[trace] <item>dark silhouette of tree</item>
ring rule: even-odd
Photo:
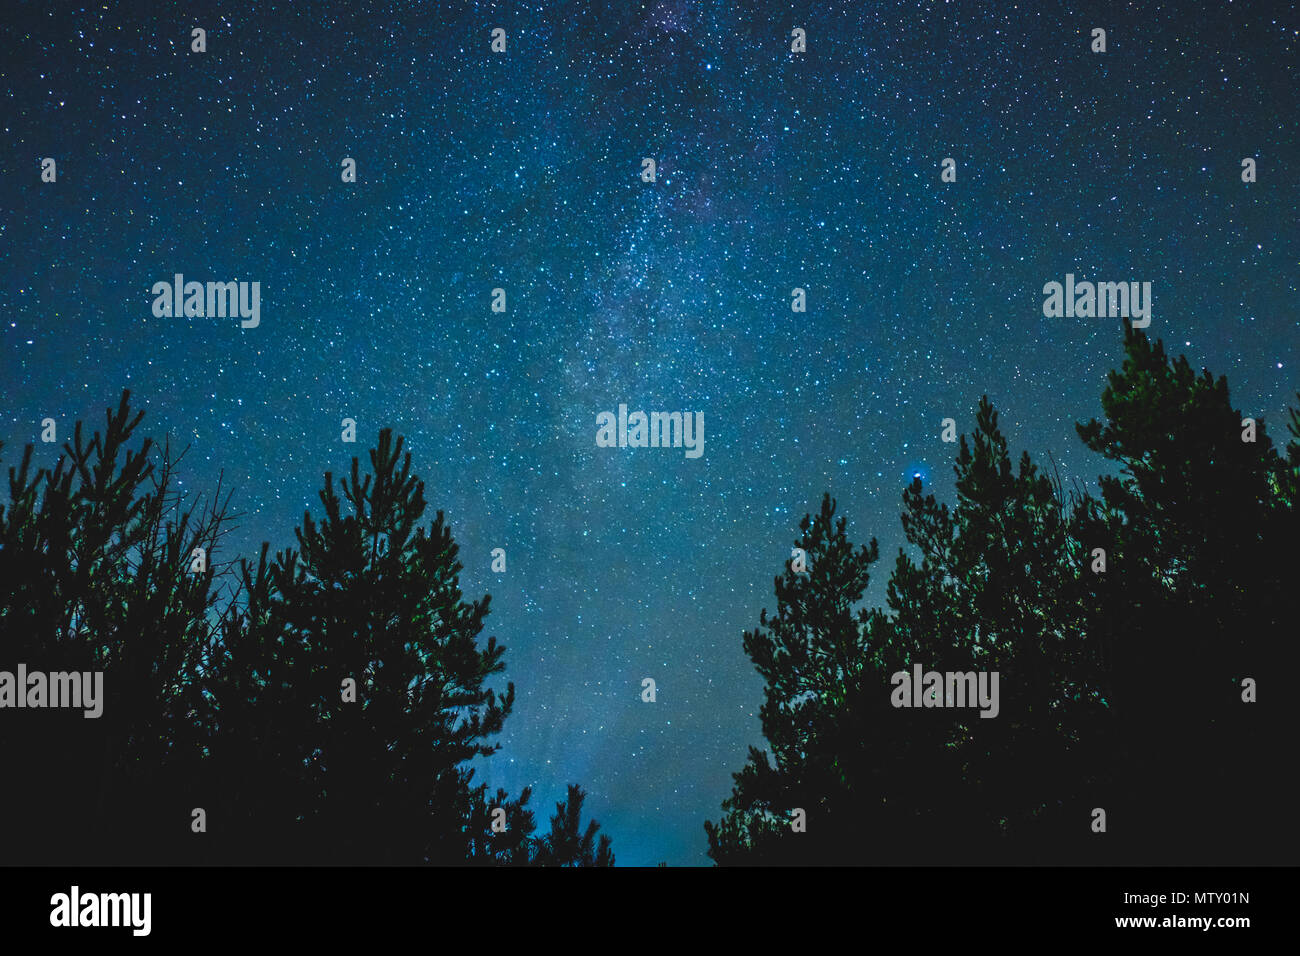
[[[1106,422],[1091,421],[1077,428],[1087,446],[1119,466],[1119,473],[1101,477],[1101,502],[1087,500],[1079,512],[1079,540],[1107,549],[1109,570],[1095,585],[1088,629],[1106,649],[1106,685],[1115,720],[1122,814],[1112,814],[1113,831],[1136,860],[1176,863],[1251,863],[1294,860],[1296,830],[1289,807],[1294,793],[1290,771],[1278,772],[1279,758],[1291,745],[1276,676],[1295,672],[1295,616],[1287,589],[1295,567],[1297,449],[1293,442],[1287,462],[1277,453],[1261,419],[1253,442],[1243,441],[1243,413],[1231,406],[1226,379],[1194,373],[1184,357],[1170,363],[1161,345],[1130,329],[1123,370],[1112,373],[1101,400]],[[1243,680],[1249,677],[1263,684],[1256,704],[1242,704]]]
[[[0,722],[0,745],[10,782],[0,789],[0,813],[6,822],[5,863],[113,862],[126,852],[152,862],[165,862],[188,817],[184,780],[202,753],[196,694],[197,652],[211,633],[217,565],[208,560],[202,572],[191,571],[193,550],[202,547],[210,559],[225,528],[228,501],[217,499],[206,508],[175,491],[173,457],[146,439],[134,451],[127,448],[143,414],[131,416],[125,391],[116,412],[109,411],[105,431],[86,440],[80,423],[53,468],[32,469],[34,447],[28,444],[18,467],[9,469],[9,507],[0,506],[0,668],[13,672],[23,663],[30,672],[104,672],[102,716],[87,720],[79,709],[7,710]]]
[[[729,812],[719,824],[706,823],[711,855],[717,861],[791,865],[829,853],[831,840],[844,839],[844,830],[867,832],[873,820],[859,815],[876,809],[857,805],[840,812],[848,802],[861,749],[871,744],[844,731],[855,723],[860,707],[870,708],[871,697],[859,693],[864,671],[870,673],[874,660],[866,641],[866,612],[856,609],[869,582],[869,568],[878,558],[878,544],[855,549],[847,538],[845,519],[835,519],[836,504],[827,494],[817,517],[805,516],[796,545],[806,554],[807,571],[796,570],[794,558],[786,562],[785,574],[774,581],[778,609],[771,619],[764,608],[757,629],[744,634],[744,648],[767,683],[759,718],[772,754],[750,747],[748,764],[735,776],[736,788],[724,807]],[[827,826],[787,840],[795,810],[834,820],[840,829],[833,838]]]
[[[499,698],[484,682],[504,669],[504,648],[493,639],[477,644],[490,599],[466,602],[459,588],[457,549],[441,512],[425,527],[423,486],[389,430],[383,431],[363,477],[357,459],[338,490],[326,473],[320,522],[305,514],[297,547],[233,567],[215,563],[215,551],[229,524],[229,497],[202,508],[174,491],[172,454],[147,440],[119,461],[143,414],[131,416],[126,392],[105,433],[85,442],[80,425],[54,468],[32,472],[33,446],[10,472],[10,505],[0,508],[0,669],[104,671],[104,717],[85,721],[80,711],[8,710],[0,724],[0,753],[18,785],[0,788],[0,812],[13,834],[2,851],[6,863],[408,863],[613,865],[607,837],[594,846],[597,823],[580,828],[581,790],[572,786],[546,837],[536,837],[527,788],[516,800],[475,783],[471,761],[497,751],[491,742],[514,706],[513,685]],[[207,813],[208,833],[191,834],[191,809]],[[194,565],[195,548],[203,548],[205,564]]]
[[[320,495],[324,516],[318,523],[308,512],[296,534],[299,546],[268,561],[266,545],[256,565],[241,565],[243,607],[209,650],[210,683],[219,715],[210,770],[214,787],[224,786],[224,804],[239,821],[244,843],[230,847],[239,857],[352,864],[517,864],[550,862],[554,855],[532,837],[535,827],[527,789],[514,801],[501,790],[491,802],[469,762],[498,750],[491,742],[514,707],[513,683],[500,698],[484,682],[504,669],[504,648],[493,637],[478,645],[491,597],[467,603],[459,587],[458,550],[441,511],[426,528],[424,485],[413,473],[402,441],[385,428],[370,455],[371,472],[362,475],[358,458],[336,492],[330,472]],[[497,808],[504,810],[504,831],[495,826]],[[344,696],[347,682],[355,682],[355,700]],[[592,863],[613,862],[608,853]]]
[[[804,518],[805,536],[795,543],[811,558],[808,574],[787,573],[777,584],[778,614],[770,623],[764,610],[759,623],[774,634],[747,633],[744,647],[767,682],[763,728],[776,756],[775,767],[755,750],[725,808],[731,811],[718,827],[708,823],[711,854],[717,862],[916,863],[919,848],[927,852],[924,862],[983,862],[1010,858],[1016,850],[1007,835],[1031,827],[1038,831],[1077,795],[1070,781],[1080,759],[1075,750],[1079,728],[1101,704],[1082,676],[1089,656],[1078,627],[1078,559],[1068,535],[1068,512],[1050,480],[1025,455],[1014,471],[995,411],[983,400],[971,444],[963,437],[956,463],[958,506],[949,510],[915,482],[904,493],[903,531],[922,556],[920,564],[900,550],[888,588],[888,612],[848,611],[860,602],[877,546],[854,550],[828,496],[817,519]],[[926,671],[999,671],[999,714],[995,719],[979,718],[979,710],[893,707],[890,677],[915,665]],[[809,814],[807,832],[795,832],[782,810],[797,807]]]
[[[981,401],[972,438],[962,438],[956,461],[956,507],[940,504],[915,481],[904,494],[903,530],[921,562],[901,551],[888,584],[887,609],[846,614],[861,598],[875,547],[854,551],[828,497],[797,543],[809,553],[810,572],[777,579],[778,614],[745,637],[745,649],[766,681],[763,727],[775,760],[753,748],[717,823],[705,823],[712,858],[719,863],[1254,862],[1295,857],[1294,829],[1282,805],[1294,793],[1276,768],[1287,742],[1281,710],[1241,701],[1243,677],[1294,672],[1294,624],[1282,605],[1284,577],[1294,576],[1295,494],[1300,454],[1294,441],[1284,462],[1259,426],[1257,442],[1242,442],[1241,414],[1229,406],[1225,381],[1193,376],[1183,359],[1170,365],[1159,346],[1130,328],[1123,372],[1113,373],[1102,402],[1108,423],[1079,426],[1084,443],[1121,467],[1102,479],[1102,500],[1064,492],[1024,454],[1015,469],[988,398]],[[890,676],[915,665],[929,671],[998,671],[1000,714],[985,720],[976,709],[892,708]],[[807,832],[794,832],[787,815],[796,806],[807,812]],[[1107,810],[1107,835],[1091,832],[1092,809]],[[1105,551],[1106,572],[1093,571],[1097,547]],[[1292,411],[1292,433],[1300,438],[1300,418]]]
[[[929,758],[904,772],[925,782],[932,819],[924,829],[941,837],[944,856],[954,862],[1060,862],[1070,846],[1071,821],[1086,819],[1080,791],[1094,784],[1088,748],[1103,705],[1096,683],[1096,655],[1081,626],[1083,555],[1069,534],[1070,512],[1063,492],[1024,453],[1014,468],[993,407],[985,396],[980,402],[971,441],[962,436],[955,463],[957,504],[950,510],[914,482],[904,494],[903,530],[922,558],[919,566],[901,551],[888,587],[888,613],[872,618],[877,641],[887,647],[890,673],[920,665],[923,670],[998,673],[999,713],[995,718],[981,718],[979,709],[898,709],[890,716],[905,726],[938,724],[944,731],[940,759]]]
[[[586,795],[579,785],[569,784],[566,800],[558,803],[548,834],[537,841],[533,862],[537,865],[571,867],[613,866],[614,858],[609,837],[601,834],[597,840],[598,824],[591,820],[584,830],[581,823],[581,809]]]
[[[319,523],[308,513],[297,533],[300,550],[281,551],[265,570],[242,570],[251,594],[254,575],[263,574],[258,602],[267,599],[261,622],[242,635],[232,628],[215,656],[213,675],[244,667],[244,655],[281,672],[274,684],[250,689],[259,672],[233,679],[226,686],[254,692],[248,706],[266,711],[253,722],[261,727],[280,720],[277,736],[292,728],[287,748],[273,748],[278,767],[286,756],[295,772],[288,788],[302,826],[295,829],[323,862],[370,863],[455,862],[467,857],[463,818],[468,802],[469,760],[496,751],[486,740],[499,732],[514,703],[513,684],[500,700],[484,681],[504,669],[503,650],[492,637],[482,650],[475,645],[490,601],[465,602],[458,587],[457,548],[440,512],[429,529],[418,525],[426,508],[423,484],[412,474],[410,457],[386,429],[370,457],[373,473],[362,476],[357,458],[337,493],[329,472],[320,496],[325,515]],[[244,730],[233,723],[215,746]]]

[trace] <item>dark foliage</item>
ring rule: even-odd
[[[1294,576],[1300,443],[1281,458],[1259,422],[1256,442],[1243,441],[1242,413],[1230,407],[1226,382],[1167,360],[1160,344],[1129,328],[1123,371],[1113,373],[1101,401],[1106,420],[1079,426],[1079,435],[1116,470],[1101,478],[1101,499],[1064,491],[1024,454],[1015,468],[988,399],[981,400],[971,438],[962,437],[955,464],[957,503],[950,509],[914,483],[904,494],[903,530],[921,562],[900,551],[888,584],[886,609],[860,608],[877,545],[854,550],[828,496],[795,543],[809,554],[809,571],[776,579],[777,615],[745,635],[745,649],[766,681],[762,720],[771,755],[752,748],[718,823],[706,822],[710,856],[719,864],[1202,863],[1295,862],[1288,675],[1295,673],[1295,616],[1285,597]],[[998,671],[1001,713],[990,720],[974,709],[893,707],[890,676],[916,664],[927,671]],[[1244,679],[1260,683],[1258,703],[1243,702]],[[807,815],[806,832],[797,832],[788,815],[797,807]],[[1106,810],[1106,833],[1092,832],[1094,807]],[[1107,570],[1098,574],[1095,549],[1104,549]],[[1300,416],[1291,411],[1291,433],[1300,439]]]
[[[228,496],[203,507],[176,494],[173,456],[144,439],[137,451],[126,450],[143,414],[130,415],[126,392],[104,431],[86,442],[80,425],[53,469],[32,470],[33,446],[10,473],[10,504],[0,508],[0,670],[104,671],[103,716],[86,720],[81,710],[6,709],[0,724],[0,751],[10,784],[0,789],[0,814],[10,835],[0,853],[4,863],[223,863],[613,865],[608,839],[579,820],[584,793],[572,785],[545,835],[537,836],[527,789],[516,799],[473,783],[472,760],[488,757],[514,703],[513,684],[499,697],[485,682],[504,669],[504,648],[493,638],[478,644],[490,598],[467,603],[458,586],[457,548],[441,511],[426,525],[424,490],[398,440],[384,430],[364,475],[356,458],[339,488],[326,473],[320,521],[306,513],[296,548],[231,566],[213,562],[231,518]],[[192,832],[192,809],[206,811],[207,833]]]

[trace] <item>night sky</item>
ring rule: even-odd
[[[1043,317],[1047,281],[1151,281],[1153,338],[1229,379],[1234,403],[1283,435],[1284,407],[1300,385],[1297,72],[1300,17],[1291,3],[1074,4],[620,2],[605,4],[174,4],[138,3],[6,4],[0,25],[0,436],[7,468],[52,416],[64,440],[79,417],[98,428],[125,386],[145,413],[144,433],[189,445],[182,487],[209,492],[223,470],[242,516],[222,558],[289,546],[328,469],[340,474],[387,426],[404,435],[433,510],[444,509],[460,547],[466,595],[493,595],[487,633],[500,637],[520,700],[480,778],[514,792],[531,784],[540,821],[578,781],[622,864],[707,864],[703,820],[714,818],[759,731],[762,683],[742,649],[807,513],[830,490],[859,543],[878,536],[883,551],[869,596],[877,602],[899,545],[900,492],[916,472],[951,503],[953,446],[939,440],[945,416],[969,433],[979,395],[990,394],[1013,449],[1056,460],[1067,486],[1093,487],[1102,464],[1083,449],[1072,425],[1097,414],[1106,372],[1122,360],[1119,319]],[[188,280],[261,282],[260,326],[242,329],[238,318],[154,318],[150,287],[179,273]],[[704,451],[596,447],[597,414],[629,410],[703,412]],[[340,442],[342,418],[357,419],[358,444]],[[807,30],[807,53],[790,53],[792,27]],[[207,53],[190,52],[192,27],[207,30]],[[1091,28],[1107,29],[1107,52],[1091,53]],[[494,547],[507,549],[507,573],[490,572]],[[57,182],[40,182],[42,158],[57,160]],[[942,158],[957,160],[957,182],[940,182]],[[342,158],[357,160],[357,183],[341,182]],[[507,52],[489,51],[492,28],[506,30]],[[657,182],[641,181],[642,157],[657,160]],[[1257,160],[1258,182],[1242,182],[1242,158]],[[791,311],[793,288],[807,289],[807,313]],[[658,682],[656,703],[640,700],[645,676]],[[507,312],[490,310],[496,287],[506,289]]]

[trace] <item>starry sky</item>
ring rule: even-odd
[[[532,784],[539,819],[578,781],[622,864],[706,865],[704,832],[759,734],[762,684],[742,649],[807,513],[832,492],[856,542],[879,537],[883,554],[869,597],[877,601],[898,546],[900,492],[914,473],[951,502],[953,446],[939,440],[943,417],[969,432],[979,395],[990,394],[1014,451],[1055,458],[1065,482],[1091,488],[1102,466],[1081,447],[1072,423],[1097,415],[1106,372],[1122,360],[1119,320],[1043,317],[1043,284],[1066,279],[1153,282],[1152,336],[1230,381],[1235,403],[1282,434],[1283,409],[1300,384],[1297,75],[1300,17],[1291,3],[783,3],[619,0],[611,3],[9,3],[0,17],[0,431],[6,467],[49,415],[65,437],[78,418],[97,424],[127,386],[150,434],[190,445],[182,487],[209,492],[223,471],[242,514],[225,557],[288,546],[327,469],[341,474],[385,426],[404,434],[433,509],[445,509],[461,549],[465,593],[493,595],[488,631],[503,640],[519,701],[480,780],[515,791]],[[250,330],[231,318],[154,318],[150,288],[178,272],[193,280],[261,282],[261,326]],[[596,415],[629,409],[704,412],[704,452],[595,447]],[[359,444],[340,442],[342,418],[357,419]],[[1107,29],[1107,53],[1090,52],[1091,28]],[[57,183],[40,182],[41,158],[57,159]],[[1258,182],[1241,182],[1242,158],[1258,160]],[[789,51],[794,26],[807,30],[807,53]],[[494,547],[507,549],[507,573],[490,573]],[[357,160],[357,183],[341,182],[342,157]],[[194,26],[207,30],[207,53],[190,52]],[[940,182],[942,158],[957,160],[957,182]],[[657,680],[657,702],[641,702],[641,678]],[[492,28],[506,30],[507,52],[489,51]],[[807,313],[791,312],[793,288],[807,289]],[[656,183],[640,180],[643,156],[659,164]],[[507,312],[490,311],[495,287],[507,291]]]

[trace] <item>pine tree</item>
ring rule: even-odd
[[[534,865],[568,867],[607,867],[615,865],[609,836],[602,835],[597,839],[599,824],[591,820],[584,830],[581,821],[581,812],[586,794],[579,785],[569,784],[566,799],[556,804],[556,813],[551,817],[549,833],[534,844],[533,858],[529,861]]]
[[[51,864],[397,862],[611,866],[608,837],[594,843],[598,824],[579,825],[583,792],[572,786],[546,837],[536,837],[527,788],[516,800],[474,784],[471,761],[496,751],[489,742],[513,707],[513,686],[500,699],[483,684],[504,667],[500,644],[476,642],[490,601],[464,602],[458,586],[457,548],[441,513],[425,527],[423,488],[387,430],[371,455],[372,472],[362,478],[356,458],[338,496],[327,473],[320,524],[308,513],[298,534],[299,549],[240,563],[232,582],[231,566],[216,560],[232,516],[219,488],[209,505],[176,492],[177,456],[147,439],[127,450],[141,421],[125,393],[103,432],[85,440],[81,422],[53,468],[33,469],[34,446],[9,473],[9,502],[0,506],[0,670],[104,671],[103,716],[87,721],[80,710],[7,710],[0,724],[0,757],[11,771],[11,785],[0,788],[0,815],[7,827],[3,862]],[[208,834],[190,833],[192,808],[208,813]],[[344,702],[344,678],[356,680],[356,703]],[[504,809],[506,829],[492,826]]]
[[[556,850],[536,838],[528,788],[515,800],[500,790],[489,801],[486,786],[474,783],[473,761],[497,752],[492,742],[514,705],[513,683],[500,698],[485,682],[504,669],[504,647],[493,638],[478,644],[491,600],[466,601],[460,589],[458,550],[442,511],[426,526],[424,488],[390,430],[384,429],[370,455],[371,471],[362,475],[358,458],[337,491],[330,472],[320,495],[323,519],[306,514],[296,536],[300,547],[269,558],[266,544],[257,563],[242,563],[240,605],[205,655],[206,686],[214,711],[213,755],[205,778],[238,835],[222,848],[232,862],[521,865],[528,864],[609,865],[608,838],[592,849],[597,823]],[[559,834],[567,834],[582,801],[572,787]],[[504,809],[504,830],[494,826]]]
[[[484,682],[503,669],[504,648],[491,637],[481,649],[476,642],[491,600],[464,602],[459,586],[458,550],[442,513],[424,528],[424,484],[411,472],[411,457],[385,428],[370,455],[371,472],[362,476],[358,458],[337,491],[330,472],[320,495],[324,516],[318,523],[308,511],[296,533],[299,546],[242,571],[249,610],[218,650],[213,672],[225,681],[214,691],[226,709],[247,711],[243,719],[227,725],[233,734],[251,724],[266,733],[256,753],[264,791],[277,792],[275,825],[293,831],[279,852],[335,863],[463,863],[468,856],[469,760],[497,750],[487,739],[499,732],[514,703],[513,683],[500,699]],[[249,759],[248,745],[221,734],[217,747],[237,759]],[[245,788],[240,795],[244,808],[261,797]]]
[[[847,537],[845,518],[835,519],[836,503],[826,494],[817,518],[806,514],[795,546],[804,552],[807,571],[797,570],[792,558],[774,584],[778,607],[773,618],[763,608],[757,628],[744,634],[744,649],[766,682],[760,722],[772,753],[750,748],[747,765],[736,775],[733,793],[723,804],[725,815],[719,823],[705,823],[711,857],[718,863],[789,864],[817,860],[833,846],[846,843],[845,828],[857,833],[865,823],[846,802],[854,756],[850,751],[857,713],[864,699],[859,684],[871,658],[865,642],[866,612],[858,607],[869,582],[869,566],[878,559],[878,543],[855,549]],[[791,813],[801,809],[813,822],[806,833],[794,833]]]
[[[86,440],[80,421],[53,467],[33,470],[34,445],[27,445],[18,468],[9,468],[9,507],[0,506],[0,669],[12,671],[22,662],[31,671],[103,672],[102,717],[86,720],[80,710],[11,710],[0,723],[0,754],[20,785],[0,787],[0,810],[12,833],[3,848],[8,863],[167,862],[185,823],[186,781],[202,750],[192,679],[200,665],[197,652],[217,625],[216,549],[229,521],[228,498],[205,505],[178,494],[173,483],[177,459],[145,438],[136,450],[127,449],[144,413],[132,414],[125,390],[116,411],[109,410],[105,430]],[[197,547],[206,555],[202,571],[191,570]]]
[[[955,464],[957,504],[952,510],[923,495],[918,481],[904,495],[903,529],[908,540],[922,555],[919,566],[901,551],[888,590],[889,614],[876,618],[881,641],[893,650],[891,667],[999,674],[998,716],[984,719],[975,708],[905,713],[912,722],[938,722],[947,728],[943,759],[932,753],[925,764],[945,771],[931,786],[946,793],[946,806],[935,808],[931,833],[945,833],[952,846],[967,848],[965,862],[1062,861],[1062,855],[1081,851],[1070,821],[1080,819],[1096,756],[1088,748],[1104,718],[1104,704],[1096,686],[1096,648],[1085,638],[1081,610],[1083,555],[1070,534],[1070,510],[1062,490],[1023,453],[1015,469],[993,405],[985,397],[980,400],[972,439],[962,436]]]
[[[1101,479],[1102,498],[1065,493],[1024,454],[1015,470],[988,398],[981,400],[971,440],[963,436],[955,464],[957,503],[950,510],[914,482],[904,495],[903,529],[921,561],[900,550],[887,590],[887,610],[861,611],[851,625],[840,611],[861,599],[866,566],[832,523],[830,499],[799,544],[816,554],[812,575],[778,578],[778,616],[745,638],[745,649],[767,681],[762,725],[775,759],[752,748],[718,824],[706,823],[712,859],[720,863],[1018,862],[1201,863],[1291,859],[1296,849],[1289,780],[1277,755],[1287,751],[1287,698],[1275,675],[1294,673],[1296,644],[1285,588],[1293,570],[1300,445],[1293,439],[1283,459],[1257,421],[1254,442],[1243,441],[1242,413],[1230,406],[1226,382],[1165,359],[1162,347],[1129,328],[1123,371],[1113,373],[1101,400],[1107,421],[1078,426],[1085,444],[1119,467]],[[887,708],[889,675],[915,665],[925,670],[999,672],[1000,713],[986,720],[973,710]],[[1246,677],[1274,688],[1271,706],[1243,701]],[[794,834],[783,816],[793,805],[808,808],[808,833]],[[1108,811],[1107,837],[1090,830],[1095,807]],[[1291,434],[1300,440],[1300,412],[1291,411]]]
[[[1089,773],[1084,731],[1097,723],[1103,706],[1092,682],[1093,652],[1081,635],[1079,550],[1069,536],[1069,511],[1059,489],[1024,455],[1014,471],[993,407],[983,399],[970,444],[963,435],[956,463],[958,505],[950,510],[914,482],[904,494],[903,528],[921,563],[900,550],[887,590],[888,611],[845,612],[861,600],[876,544],[855,553],[828,497],[816,521],[806,518],[800,546],[813,558],[810,573],[777,579],[778,617],[746,637],[745,648],[767,681],[763,728],[776,760],[752,750],[719,825],[705,824],[716,862],[918,863],[996,862],[1062,852],[1069,843],[1063,819],[1077,812]],[[924,671],[999,672],[999,715],[980,719],[978,709],[896,708],[891,703],[891,676],[916,665]],[[783,825],[781,809],[800,805],[810,814],[807,834]]]
[[[1108,549],[1108,580],[1098,583],[1088,627],[1107,650],[1106,686],[1117,724],[1116,750],[1124,783],[1110,814],[1124,825],[1123,847],[1135,862],[1224,863],[1290,859],[1296,847],[1294,824],[1288,824],[1289,780],[1273,770],[1290,741],[1283,729],[1289,716],[1277,694],[1260,691],[1258,704],[1244,704],[1242,681],[1249,677],[1267,686],[1268,676],[1294,672],[1296,620],[1287,596],[1297,534],[1294,489],[1295,449],[1289,463],[1276,452],[1262,420],[1257,422],[1255,442],[1243,441],[1243,413],[1231,406],[1226,379],[1193,372],[1185,358],[1168,361],[1161,344],[1130,328],[1123,369],[1112,373],[1101,400],[1106,422],[1090,421],[1077,429],[1087,446],[1118,466],[1118,473],[1101,478],[1102,500],[1080,510],[1078,535]]]
[[[1293,436],[1287,447],[1287,467],[1283,469],[1278,482],[1278,495],[1285,507],[1293,512],[1300,501],[1300,391],[1296,394],[1297,408],[1288,408],[1288,431]]]

